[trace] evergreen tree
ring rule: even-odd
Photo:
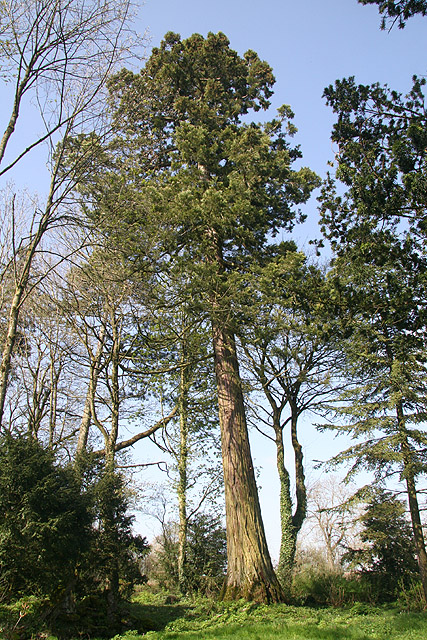
[[[330,277],[335,284],[335,300],[342,305],[344,327],[350,338],[346,345],[347,373],[355,384],[344,396],[338,415],[342,418],[341,428],[358,439],[357,444],[337,457],[335,461],[354,460],[353,472],[364,466],[374,470],[379,481],[386,473],[398,473],[406,486],[415,544],[424,591],[427,599],[427,558],[418,502],[417,479],[426,472],[425,445],[427,441],[423,425],[426,420],[425,400],[427,391],[425,360],[427,278],[426,229],[426,137],[423,81],[414,80],[412,91],[406,98],[379,85],[357,86],[352,77],[326,89],[326,97],[339,118],[332,135],[339,146],[336,176],[348,189],[339,195],[331,177],[327,181],[320,200],[324,230],[337,254]]]
[[[107,222],[109,229],[117,228],[116,237],[123,236],[122,229],[156,229],[155,240],[144,244],[160,248],[164,267],[180,270],[193,299],[211,321],[222,443],[227,525],[228,570],[224,596],[230,598],[245,597],[267,601],[282,600],[283,594],[272,569],[263,528],[250,450],[235,340],[234,298],[241,285],[241,276],[258,257],[279,229],[291,229],[299,215],[294,206],[306,201],[318,178],[308,169],[292,170],[291,165],[300,155],[299,150],[290,148],[285,135],[294,131],[292,124],[285,125],[292,115],[288,107],[281,107],[278,117],[265,125],[242,122],[247,113],[268,108],[274,78],[270,67],[251,50],[242,57],[229,48],[229,43],[224,34],[194,35],[183,42],[177,34],[168,33],[159,48],[155,48],[139,76],[124,70],[109,82],[119,136],[109,157],[111,166],[126,170],[113,175],[107,185],[103,175],[92,191],[98,197],[94,213]]]
[[[56,465],[51,450],[45,449],[35,438],[23,436],[14,438],[5,434],[0,441],[0,582],[3,595],[8,600],[31,594],[48,596],[55,605],[73,585],[76,567],[90,543],[90,532],[91,516],[88,501],[81,493],[77,478],[71,469],[64,469]]]
[[[405,517],[405,506],[392,493],[378,487],[370,489],[364,513],[358,518],[362,526],[360,538],[363,545],[358,548],[350,548],[344,556],[344,560],[349,561],[352,566],[359,567],[364,577],[372,583],[380,599],[396,598],[397,591],[404,584],[408,585],[417,573],[417,564],[414,554],[414,547],[411,527]]]
[[[373,4],[378,5],[378,10],[382,16],[381,28],[385,29],[388,20],[391,29],[397,22],[399,28],[404,28],[407,20],[415,15],[419,14],[423,16],[427,15],[427,4],[426,0],[358,0],[362,5]]]

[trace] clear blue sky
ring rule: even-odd
[[[403,31],[396,29],[389,33],[379,31],[380,20],[376,7],[364,7],[354,0],[218,0],[211,2],[200,0],[148,0],[140,7],[137,28],[141,33],[148,29],[150,41],[146,53],[158,44],[166,32],[172,30],[186,37],[195,32],[205,35],[210,31],[222,31],[229,37],[231,46],[241,54],[251,48],[272,65],[277,80],[272,101],[274,109],[284,103],[290,104],[295,113],[295,123],[299,130],[296,140],[301,146],[304,155],[303,163],[324,176],[333,153],[330,138],[333,115],[322,99],[323,88],[338,79],[353,74],[360,83],[381,82],[403,92],[409,91],[412,74],[425,75],[427,71],[427,18],[411,19]],[[274,449],[257,438],[253,446],[256,464],[262,467],[260,478],[262,506],[266,528],[273,555],[277,558],[279,538],[278,513],[278,488]],[[301,432],[307,466],[312,467],[312,460],[326,458],[337,450],[339,443],[313,430],[308,417]],[[308,222],[294,233],[301,247],[318,232],[315,196],[307,206]],[[35,166],[31,155],[16,181],[21,185],[27,182],[31,188],[41,188],[39,173],[42,167]],[[0,105],[0,119],[4,127],[10,95],[9,87],[3,84]],[[147,533],[146,522],[141,521],[141,532]],[[144,459],[146,444],[138,452]]]
[[[412,75],[427,75],[427,18],[411,19],[404,30],[393,29],[390,33],[379,30],[380,19],[376,7],[364,7],[355,0],[217,0],[213,2],[190,0],[148,0],[139,11],[139,29],[149,29],[150,46],[157,46],[166,32],[171,30],[180,33],[183,39],[195,32],[205,35],[209,32],[223,31],[230,40],[231,46],[241,54],[252,48],[273,67],[277,83],[272,101],[274,109],[284,103],[290,104],[295,113],[295,123],[299,130],[296,140],[301,146],[304,155],[303,162],[323,176],[327,169],[327,161],[333,158],[330,133],[334,117],[322,98],[324,88],[339,78],[354,75],[359,83],[380,82],[405,93],[410,89]],[[256,465],[262,467],[259,480],[261,487],[261,501],[265,525],[272,554],[277,560],[280,535],[279,520],[278,487],[274,448],[257,437],[252,447]],[[339,449],[339,442],[315,431],[308,416],[301,431],[306,462],[309,468],[313,467],[313,460],[327,458]],[[318,232],[316,199],[312,198],[306,210],[309,216],[308,222],[294,233],[301,247]]]
[[[412,74],[423,75],[427,73],[427,18],[410,19],[405,30],[394,29],[390,33],[379,30],[380,19],[376,7],[361,6],[356,0],[217,0],[213,2],[190,0],[147,0],[139,12],[139,29],[149,29],[150,46],[157,46],[167,31],[176,31],[184,38],[196,32],[206,35],[209,31],[226,33],[232,47],[242,54],[248,49],[253,49],[272,66],[276,77],[275,93],[272,99],[273,109],[285,103],[290,105],[295,113],[295,123],[299,131],[296,140],[302,147],[303,163],[324,176],[327,160],[333,157],[330,137],[333,115],[322,97],[324,88],[339,78],[352,75],[361,83],[381,82],[403,92],[409,91]],[[311,222],[296,232],[302,244],[317,231],[317,216],[314,198],[308,207]]]

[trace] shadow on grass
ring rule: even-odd
[[[370,640],[373,636],[360,632],[354,632],[350,629],[340,629],[333,626],[320,629],[314,625],[309,624],[298,627],[291,625],[284,625],[280,627],[260,624],[255,625],[229,624],[222,627],[208,629],[189,631],[169,631],[161,634],[162,640],[230,640],[231,637],[234,640]]]
[[[404,636],[416,640],[427,639],[427,621],[425,615],[403,615],[398,614],[385,617],[381,616],[376,618],[361,616],[346,621],[340,620],[336,621],[321,619],[317,622],[298,620],[264,620],[249,620],[238,623],[232,622],[200,628],[164,631],[158,636],[163,640],[231,640],[292,640],[370,640],[374,637],[380,640],[390,640],[402,638],[402,631]],[[176,618],[178,612],[175,607]]]
[[[167,624],[179,618],[186,617],[191,617],[191,607],[187,605],[177,604],[147,604],[136,601],[131,603],[130,608],[130,613],[133,621],[138,622],[138,631],[142,632],[151,631],[161,631],[165,628]]]

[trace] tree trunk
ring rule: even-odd
[[[279,559],[279,564],[277,570],[277,574],[283,588],[291,584],[292,576],[292,570],[295,556],[296,546],[296,535],[294,530],[292,514],[292,502],[290,486],[290,477],[285,465],[285,455],[283,441],[283,431],[280,425],[280,420],[279,416],[274,415],[273,418],[275,434],[276,452],[276,460],[280,485],[280,509],[281,539]]]
[[[266,541],[260,508],[249,442],[244,404],[234,336],[228,327],[220,325],[215,318],[212,324],[213,344],[218,393],[219,417],[221,432],[225,494],[228,566],[226,579],[222,593],[223,599],[235,599],[244,598],[261,602],[279,602],[284,600],[284,594],[273,569]]]
[[[28,274],[26,272],[25,277],[21,283],[16,287],[13,299],[11,304],[6,339],[4,345],[0,367],[0,425],[3,426],[3,421],[7,389],[8,389],[9,377],[11,367],[12,355],[16,340],[18,323],[19,319],[22,300],[28,280]]]
[[[403,474],[406,482],[410,514],[416,552],[425,601],[427,602],[427,556],[420,514],[413,463],[403,409],[402,403],[400,401],[397,406],[397,416],[404,473]]]
[[[3,424],[5,405],[11,367],[11,363],[17,335],[17,331],[22,305],[26,294],[35,253],[48,227],[55,208],[53,201],[55,192],[58,187],[56,182],[60,165],[61,153],[59,153],[52,173],[49,192],[44,212],[34,233],[30,235],[30,239],[25,254],[19,276],[16,271],[17,267],[18,254],[16,250],[13,256],[15,272],[15,289],[10,308],[7,330],[0,367],[0,430]],[[15,221],[14,216],[14,202],[13,204],[12,223],[14,232]],[[31,222],[35,223],[35,216]]]
[[[111,372],[109,388],[111,400],[111,430],[106,443],[106,453],[105,458],[106,464],[106,468],[114,468],[115,451],[119,432],[120,396],[119,373],[120,355],[121,343],[120,328],[115,315],[114,310],[111,310],[110,317],[112,338],[111,357]]]
[[[79,430],[78,441],[76,451],[76,458],[86,450],[91,420],[91,399],[96,390],[96,388],[100,371],[100,364],[103,351],[106,333],[105,322],[101,327],[98,339],[97,349],[95,355],[90,357],[90,373],[88,389],[84,408]]]
[[[182,593],[185,593],[186,587],[186,560],[188,523],[187,518],[187,491],[188,481],[187,476],[188,454],[188,368],[185,363],[187,357],[185,345],[185,338],[183,338],[181,361],[180,386],[179,408],[180,430],[180,442],[178,464],[178,471],[179,475],[177,493],[178,497],[179,517],[178,560],[178,576],[179,588]]]
[[[280,414],[272,403],[275,435],[277,465],[280,482],[280,507],[281,529],[281,541],[279,563],[277,573],[282,585],[291,584],[296,551],[297,537],[306,516],[306,507],[307,503],[302,448],[298,440],[297,433],[298,410],[295,402],[290,401],[291,413],[291,437],[295,460],[296,492],[296,504],[295,513],[291,514],[293,509],[290,485],[290,477],[285,465],[285,460],[283,440],[283,427],[280,423]]]
[[[293,525],[295,532],[295,537],[298,534],[306,517],[307,511],[307,492],[305,480],[303,457],[302,447],[298,440],[297,427],[299,414],[296,403],[291,400],[290,404],[291,408],[291,438],[295,461],[296,495],[296,509],[293,518]]]

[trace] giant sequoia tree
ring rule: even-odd
[[[112,79],[110,86],[118,134],[117,142],[110,156],[110,163],[123,171],[100,177],[97,208],[114,232],[125,224],[135,239],[147,229],[160,229],[155,242],[145,243],[163,257],[163,268],[179,270],[184,275],[182,292],[211,322],[221,428],[227,521],[228,571],[224,597],[245,597],[269,601],[281,600],[284,596],[273,571],[264,534],[250,450],[234,334],[233,301],[241,283],[241,277],[263,252],[267,244],[279,229],[291,229],[298,213],[293,206],[306,200],[318,179],[309,169],[291,170],[292,162],[300,156],[299,150],[290,148],[285,136],[293,127],[286,124],[291,114],[289,108],[282,107],[277,118],[264,125],[247,122],[246,114],[268,108],[274,79],[271,68],[251,50],[242,57],[229,48],[229,42],[223,34],[195,35],[184,41],[170,32],[139,74],[124,70]]]
[[[282,243],[274,249],[278,254],[276,260],[271,259],[269,267],[258,268],[249,275],[243,298],[245,321],[239,329],[239,343],[243,353],[242,362],[244,374],[252,392],[250,420],[261,433],[274,441],[276,448],[276,462],[280,483],[281,544],[277,574],[282,584],[291,583],[298,535],[307,513],[307,493],[304,470],[303,451],[299,438],[300,419],[305,412],[320,412],[341,387],[337,376],[333,381],[332,376],[341,358],[338,343],[338,328],[334,316],[336,310],[330,298],[329,284],[321,270],[309,264],[303,254],[295,250],[294,243]],[[290,434],[293,462],[289,463],[287,443]],[[291,479],[295,475],[295,500],[293,496]]]

